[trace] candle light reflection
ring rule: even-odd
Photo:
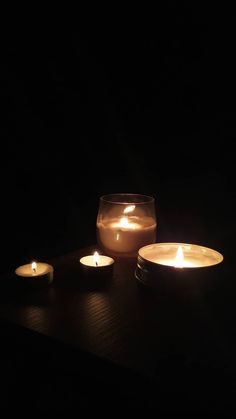
[[[134,211],[134,210],[136,206],[134,205],[130,205],[124,209],[123,213],[126,214]]]

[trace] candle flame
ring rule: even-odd
[[[134,211],[135,207],[135,205],[130,205],[128,206],[124,209],[123,213],[126,214]]]
[[[122,217],[120,220],[120,227],[125,228],[129,227],[129,222],[127,217]]]
[[[99,262],[99,253],[96,251],[95,251],[93,256],[93,260],[95,265],[98,266]]]
[[[37,269],[37,263],[36,262],[32,262],[31,268],[32,268],[33,273],[36,273]]]
[[[179,246],[177,251],[176,253],[175,264],[174,266],[179,268],[183,268],[184,264],[184,257],[183,250],[181,246]]]

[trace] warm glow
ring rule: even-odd
[[[183,268],[184,264],[184,256],[183,251],[181,246],[179,246],[177,251],[176,253],[175,264],[174,266],[179,268]]]
[[[37,263],[36,262],[32,262],[32,263],[31,267],[33,272],[36,273],[37,269]]]
[[[99,262],[99,254],[96,250],[93,256],[93,260],[95,265],[98,266]]]
[[[135,205],[132,205],[128,206],[124,209],[123,213],[124,211],[124,214],[126,214],[134,211],[135,207]]]
[[[127,217],[122,217],[120,220],[120,227],[124,228],[128,228],[130,227],[129,222]]]

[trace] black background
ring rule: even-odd
[[[221,4],[221,8],[169,1],[144,15],[144,5],[140,8],[141,16],[126,16],[128,11],[119,4],[116,11],[104,10],[105,24],[98,15],[95,23],[86,15],[76,12],[75,21],[55,18],[48,23],[36,21],[36,15],[27,14],[27,24],[19,18],[17,24],[9,24],[1,36],[1,77],[0,172],[1,216],[0,221],[1,259],[0,272],[11,271],[21,264],[34,260],[44,260],[96,242],[96,219],[100,196],[107,193],[122,192],[149,194],[155,196],[158,225],[158,241],[190,242],[209,246],[222,252],[225,259],[219,288],[211,289],[207,301],[199,299],[199,305],[184,308],[176,303],[181,319],[174,334],[169,332],[168,321],[175,317],[175,307],[167,300],[168,317],[160,315],[160,323],[165,331],[163,342],[163,371],[159,398],[154,388],[154,401],[165,403],[174,411],[175,405],[169,395],[170,383],[176,400],[174,375],[178,377],[176,386],[193,412],[204,394],[202,404],[227,407],[229,401],[234,407],[235,373],[234,265],[235,261],[235,158],[234,145],[236,134],[235,35],[236,19],[231,10]],[[10,407],[41,405],[40,398],[44,399],[46,407],[63,404],[68,411],[68,400],[74,399],[77,408],[95,401],[104,407],[110,400],[102,385],[95,399],[90,394],[94,363],[76,350],[73,358],[71,348],[32,334],[7,324],[5,329],[1,320],[3,383]],[[121,401],[112,367],[111,381],[105,382],[115,406]],[[218,337],[216,348],[205,348],[209,339],[196,341],[200,330],[208,330],[206,324],[210,326],[209,337]],[[16,292],[16,307],[29,300],[31,309],[40,315],[40,304],[33,305],[30,295]],[[78,360],[81,365],[78,375],[68,376],[63,371],[63,362],[71,361],[72,371]],[[112,318],[126,334],[127,326],[119,322],[126,319],[122,310]],[[196,331],[190,314],[203,310],[202,322],[196,322]],[[135,404],[144,388],[134,379]],[[68,315],[63,304],[68,295],[64,288],[61,294],[62,319]],[[141,313],[134,325],[142,330],[146,311]],[[123,346],[129,348],[130,334],[126,342],[118,341],[122,355]],[[184,390],[194,391],[195,406]],[[52,368],[56,372],[52,387],[50,377]],[[42,382],[42,390],[36,395],[35,388]],[[219,361],[217,368],[211,369],[215,359]],[[30,318],[37,326],[37,316]],[[107,377],[102,370],[97,377]],[[78,387],[82,393],[78,404]],[[92,294],[84,293],[88,301]],[[101,333],[101,342],[107,338]],[[107,342],[116,344],[116,338]],[[4,303],[6,295],[1,292]],[[209,359],[203,355],[209,352]]]
[[[198,10],[190,6],[177,6],[175,2],[170,2],[155,14],[153,22],[134,19],[124,25],[122,21],[114,26],[112,18],[108,26],[88,24],[85,28],[72,24],[24,25],[8,29],[3,38],[1,68],[2,77],[1,168],[1,238],[2,246],[1,271],[8,270],[32,259],[44,259],[96,242],[95,229],[99,198],[103,194],[116,192],[143,193],[156,196],[159,241],[188,241],[213,246],[225,253],[230,252],[230,242],[235,230],[234,214],[235,210],[234,180],[235,155],[233,151],[236,132],[235,115],[235,66],[234,59],[235,19],[229,10]]]

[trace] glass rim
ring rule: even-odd
[[[143,194],[127,193],[115,193],[111,194],[101,195],[100,200],[107,203],[124,205],[131,204],[139,205],[146,204],[154,203],[155,202],[155,198],[152,196]],[[131,200],[133,201],[126,200],[128,201],[122,200],[118,200],[118,197],[136,197],[140,199],[143,198],[143,200]],[[117,197],[117,200],[112,200],[111,197]]]

